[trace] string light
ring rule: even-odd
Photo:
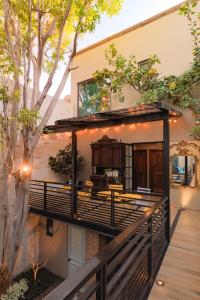
[[[135,124],[131,124],[129,127],[129,128],[134,129],[135,128]]]
[[[172,121],[175,123],[178,121],[175,119]]]
[[[122,127],[126,126],[122,123],[121,126]]]
[[[108,128],[104,128],[103,131],[105,133],[110,129]]]

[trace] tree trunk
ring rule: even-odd
[[[1,178],[0,179],[0,189],[1,193],[0,210],[0,266],[1,268],[6,266],[8,270],[10,279],[11,279],[19,251],[22,239],[25,229],[27,221],[28,215],[28,202],[30,183],[30,175],[26,178],[21,177],[20,179],[17,179],[15,175],[8,171],[6,165],[3,169]],[[26,162],[31,164],[32,153],[27,156],[27,151],[24,151],[24,157],[26,158]]]

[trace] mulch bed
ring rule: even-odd
[[[22,279],[26,279],[28,284],[29,288],[25,294],[23,299],[29,300],[33,300],[44,293],[48,289],[49,293],[51,291],[51,287],[53,289],[63,281],[64,279],[60,277],[55,275],[45,268],[39,270],[36,283],[35,281],[34,283],[32,270],[27,271],[22,273],[16,277],[15,281],[18,281]]]

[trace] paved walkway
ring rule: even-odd
[[[158,286],[155,282],[149,297],[149,300],[195,300],[200,299],[200,211],[188,210],[184,210],[181,214],[171,242],[156,279],[164,281],[164,286]]]

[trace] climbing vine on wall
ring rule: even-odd
[[[139,92],[140,96],[137,103],[153,103],[159,101],[165,101],[185,109],[190,109],[193,113],[195,120],[195,122],[189,134],[193,136],[196,139],[200,140],[200,24],[200,13],[198,10],[198,0],[188,0],[180,8],[179,13],[187,18],[189,29],[193,39],[193,60],[190,68],[180,75],[178,76],[173,75],[167,76],[162,76],[157,69],[157,65],[161,63],[159,57],[156,55],[151,55],[145,63],[139,64],[135,56],[132,55],[126,58],[119,54],[114,44],[110,45],[105,54],[108,62],[109,67],[99,71],[96,71],[93,75],[101,87],[104,93],[110,95],[111,92],[116,95],[120,101],[124,100],[123,89],[126,85]]]

